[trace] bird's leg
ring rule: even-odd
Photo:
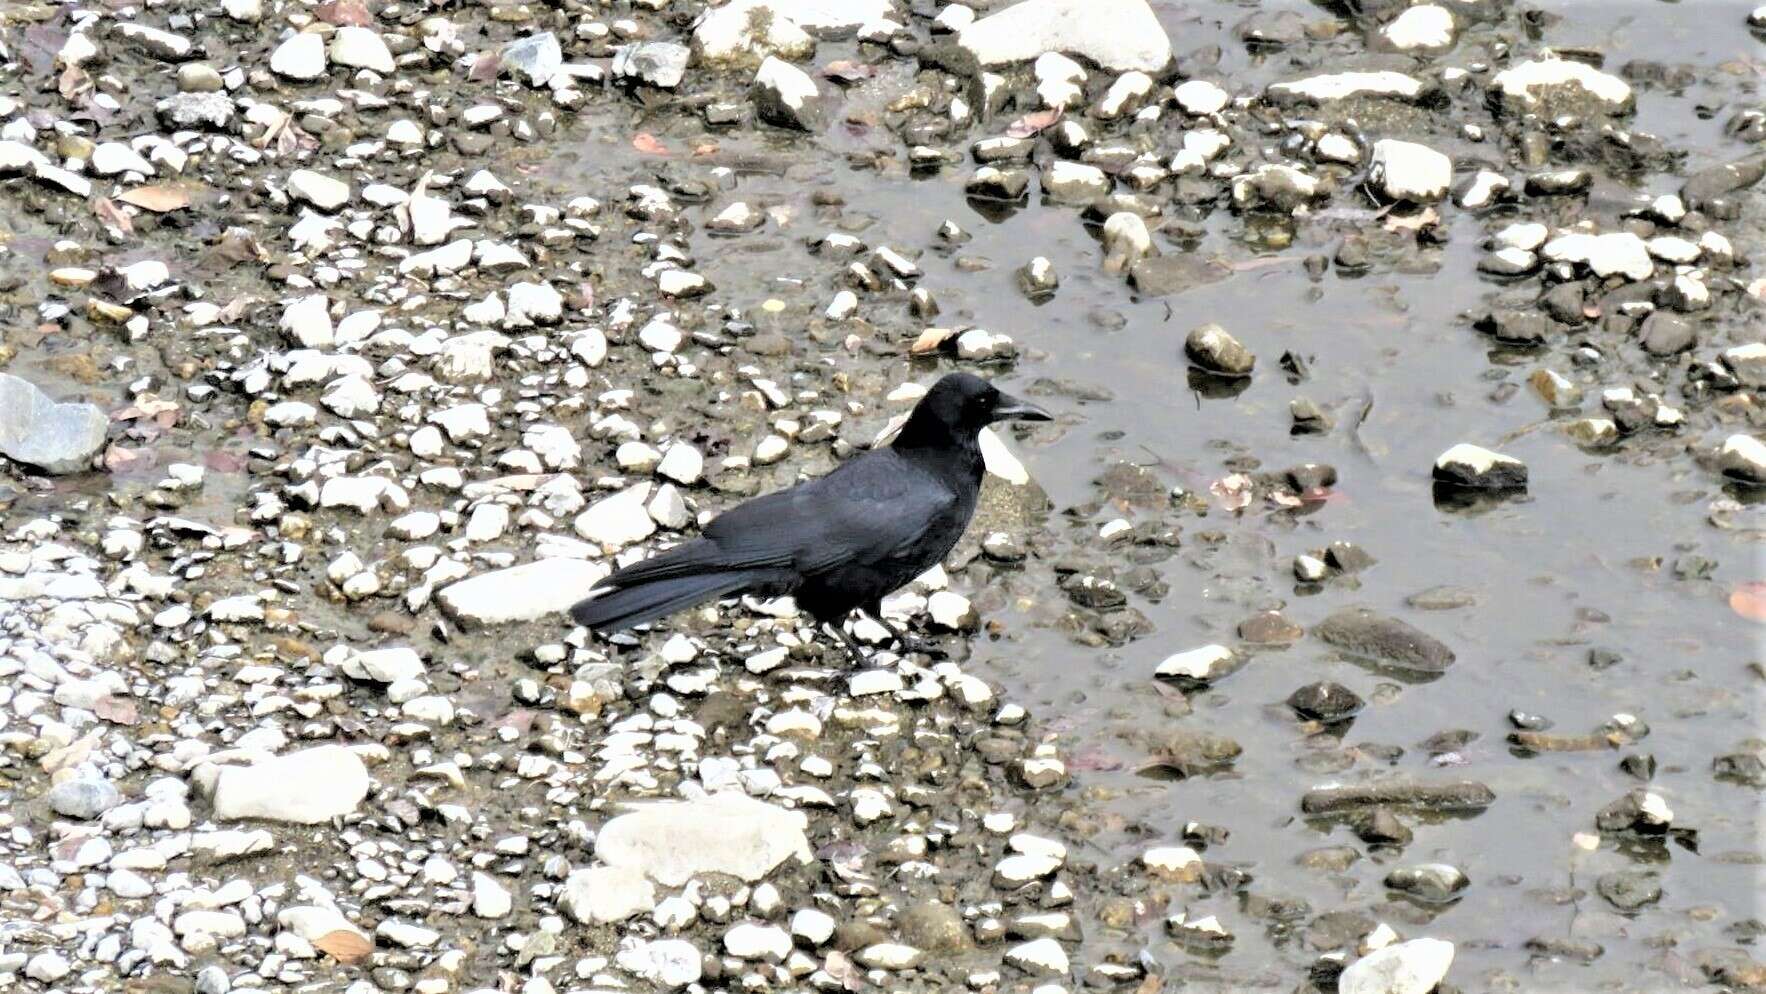
[[[823,622],[824,626],[832,631],[842,642],[851,660],[856,667],[863,668],[869,667],[871,660],[863,648],[840,622]]]
[[[942,651],[936,644],[913,635],[897,627],[884,617],[879,608],[867,611],[896,641],[904,652],[922,654],[935,657],[942,656]]]

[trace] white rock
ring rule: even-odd
[[[472,908],[474,915],[481,918],[494,919],[506,917],[513,910],[513,897],[508,889],[493,877],[486,873],[475,871],[472,876]]]
[[[535,324],[554,324],[562,318],[563,304],[562,297],[557,290],[548,284],[518,282],[508,289],[505,322],[506,327],[525,327]]]
[[[1396,18],[1380,29],[1380,35],[1387,45],[1400,51],[1441,52],[1453,46],[1455,28],[1453,16],[1449,10],[1433,4],[1418,4],[1405,10]]]
[[[673,990],[696,982],[702,977],[702,953],[693,943],[678,939],[647,941],[627,937],[614,957],[619,968],[665,990]]]
[[[1416,99],[1423,91],[1422,81],[1402,73],[1387,70],[1383,71],[1356,71],[1317,75],[1297,80],[1269,85],[1266,92],[1273,98],[1313,104],[1326,103],[1357,96],[1391,97],[1408,100]]]
[[[789,857],[805,861],[813,858],[805,834],[806,815],[781,808],[739,794],[726,792],[684,802],[645,804],[606,823],[596,839],[595,854],[609,865],[638,869],[663,886],[679,887],[698,874],[723,873],[756,883]]]
[[[1452,180],[1452,164],[1448,156],[1421,144],[1390,139],[1376,141],[1372,148],[1370,181],[1387,199],[1422,204],[1433,203],[1445,196]]]
[[[1748,434],[1736,433],[1727,437],[1718,450],[1719,469],[1726,475],[1754,484],[1766,484],[1766,443]]]
[[[330,62],[347,67],[367,69],[380,74],[391,74],[395,67],[394,60],[386,43],[378,33],[368,28],[354,25],[346,25],[336,28],[329,45]]]
[[[1345,969],[1338,979],[1337,988],[1340,994],[1426,994],[1436,988],[1445,977],[1451,965],[1455,951],[1453,943],[1431,938],[1421,938],[1386,946],[1360,958]]]
[[[334,340],[334,327],[329,312],[329,299],[323,294],[312,294],[297,299],[285,305],[280,321],[280,328],[291,338],[306,348],[325,348],[331,346]]]
[[[1173,96],[1181,108],[1190,114],[1200,116],[1212,115],[1224,109],[1231,99],[1227,91],[1214,83],[1203,80],[1189,80],[1177,86],[1174,91]]]
[[[535,620],[560,613],[585,596],[591,587],[611,571],[605,563],[565,558],[548,558],[470,577],[443,588],[438,595],[440,607],[456,620],[486,625]]]
[[[1058,941],[1050,936],[1013,946],[1005,952],[1005,961],[1034,976],[1063,976],[1069,973],[1069,958]]]
[[[640,483],[592,505],[575,519],[574,528],[581,537],[604,546],[618,548],[644,539],[655,531],[655,524],[644,506],[652,488],[651,483]]]
[[[308,169],[298,169],[290,174],[287,183],[287,190],[292,198],[309,203],[322,210],[331,211],[348,202],[352,191],[348,183]]]
[[[253,818],[301,824],[317,824],[354,811],[367,793],[370,785],[368,775],[360,757],[352,750],[336,745],[325,745],[259,762],[247,767],[222,767],[215,782],[213,801],[214,817],[225,820]]]
[[[1575,232],[1561,235],[1545,243],[1541,251],[1545,259],[1583,264],[1598,276],[1621,274],[1634,281],[1649,279],[1655,268],[1645,241],[1632,232],[1613,232],[1598,234]]]
[[[1047,52],[1062,52],[1086,58],[1104,68],[1116,72],[1135,70],[1157,73],[1172,61],[1172,50],[1168,36],[1145,0],[1025,0],[972,23],[957,33],[955,42],[973,55],[984,69],[1033,60]]]
[[[760,66],[751,84],[751,94],[756,106],[756,111],[761,120],[782,127],[813,131],[820,127],[822,115],[822,97],[814,79],[801,69],[778,57],[768,57]]]
[[[815,41],[811,33],[843,33],[889,19],[894,10],[888,0],[735,0],[710,10],[694,30],[693,41],[702,63],[751,62],[770,55],[793,60],[806,59],[815,53]]]
[[[683,442],[675,442],[666,449],[656,469],[657,474],[683,485],[691,485],[702,480],[704,460],[702,454],[693,446]]]
[[[764,960],[776,962],[782,960],[790,953],[793,946],[791,936],[785,929],[778,926],[744,922],[733,927],[724,934],[723,943],[726,952],[741,960]]]
[[[1467,443],[1460,443],[1443,452],[1435,462],[1434,475],[1436,480],[1467,487],[1503,489],[1525,487],[1528,479],[1527,467],[1520,460]]]
[[[830,940],[837,923],[830,915],[812,908],[803,908],[794,913],[791,919],[792,934],[812,947],[818,947]]]
[[[1156,668],[1155,675],[1206,684],[1220,678],[1236,662],[1236,656],[1231,649],[1219,644],[1211,644],[1168,656]]]
[[[1509,189],[1511,185],[1508,179],[1499,173],[1489,170],[1480,169],[1455,197],[1455,203],[1464,208],[1476,210],[1489,206],[1495,202],[1496,198]]]
[[[280,44],[271,54],[270,67],[272,72],[287,78],[302,81],[309,81],[317,79],[325,74],[327,67],[324,39],[317,33],[301,32],[295,34]]]
[[[93,171],[103,176],[111,176],[132,172],[151,177],[156,171],[152,164],[128,145],[120,142],[105,142],[99,144],[93,151],[90,162]]]
[[[343,659],[339,668],[349,677],[356,680],[387,684],[422,677],[426,672],[426,667],[417,651],[409,647],[392,647],[350,653]]]
[[[595,866],[573,871],[567,877],[558,900],[559,907],[574,920],[586,924],[603,924],[620,922],[649,911],[655,904],[655,888],[640,868],[627,866]]]
[[[1554,58],[1529,61],[1497,73],[1491,80],[1505,107],[1516,110],[1530,111],[1539,109],[1546,93],[1559,88],[1576,89],[1593,98],[1609,113],[1623,113],[1632,107],[1632,88],[1618,77],[1602,72],[1582,62]]]

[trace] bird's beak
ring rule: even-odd
[[[1002,392],[989,420],[996,422],[1009,420],[1052,421],[1052,416],[1046,411],[1036,405]]]

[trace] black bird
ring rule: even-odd
[[[851,610],[862,610],[880,623],[909,651],[917,644],[881,616],[880,600],[942,560],[964,532],[974,511],[984,472],[978,434],[983,427],[1005,420],[1051,420],[1042,408],[1005,394],[975,375],[955,372],[940,379],[918,403],[894,441],[850,459],[825,476],[747,501],[711,520],[700,537],[612,573],[571,609],[572,619],[600,634],[632,627],[711,600],[750,594],[763,597],[793,596],[798,607],[838,635],[856,664],[866,663],[865,653],[841,624]]]

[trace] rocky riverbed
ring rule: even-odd
[[[707,990],[1248,991],[1766,990],[1761,941],[1766,455],[1761,66],[1766,10],[1729,2],[1056,0],[944,5],[878,0],[443,2],[235,0],[79,5],[20,0],[0,8],[0,980],[28,990],[506,992]],[[939,371],[980,370],[1057,413],[1057,424],[987,441],[991,474],[975,526],[948,562],[885,604],[943,650],[900,658],[878,625],[856,624],[877,665],[857,672],[786,603],[723,604],[608,642],[572,629],[561,611],[613,565],[675,540],[730,503],[824,470],[885,434]]]

